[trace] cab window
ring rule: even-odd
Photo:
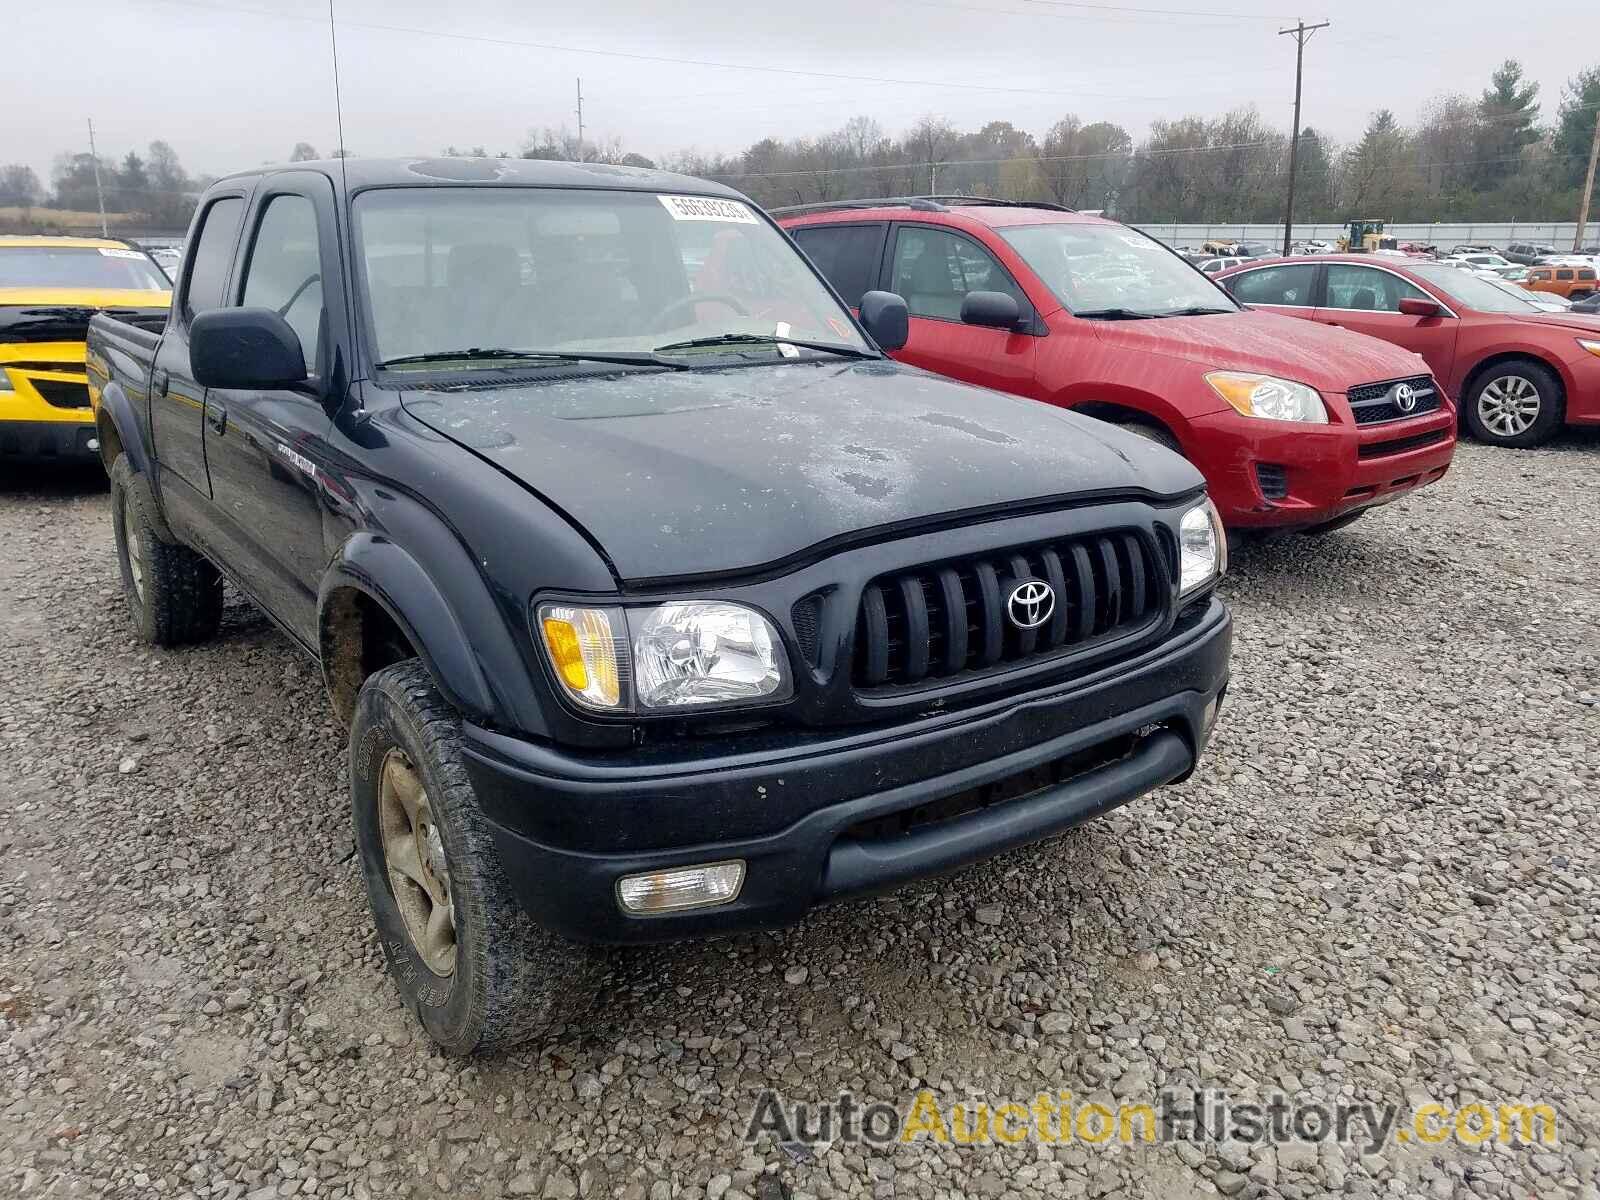
[[[258,223],[248,259],[241,298],[242,306],[270,308],[282,315],[300,339],[308,372],[315,372],[323,322],[323,293],[316,217],[313,204],[307,197],[287,194],[271,197]]]

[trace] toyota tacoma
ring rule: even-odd
[[[737,192],[683,176],[598,165],[470,160],[347,161],[253,171],[216,182],[199,204],[162,332],[98,316],[89,325],[88,372],[126,599],[139,634],[158,646],[200,641],[217,631],[225,578],[319,663],[333,712],[347,727],[354,839],[379,939],[402,997],[441,1047],[456,1054],[513,1042],[589,1001],[597,946],[783,927],[821,904],[879,892],[1048,837],[1194,771],[1228,681],[1230,617],[1213,591],[1226,563],[1222,531],[1199,474],[1177,454],[1093,419],[938,378],[885,356],[906,338],[906,305],[888,292],[863,296],[857,318],[775,224]]]

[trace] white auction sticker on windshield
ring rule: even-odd
[[[746,205],[739,201],[706,197],[668,195],[662,194],[657,197],[674,219],[682,221],[705,221],[759,224],[758,220]]]
[[[111,248],[102,247],[98,249],[101,256],[141,261],[145,259],[145,255],[141,252],[129,249]]]

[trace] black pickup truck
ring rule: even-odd
[[[1226,563],[1219,523],[1193,467],[1158,445],[1071,412],[939,379],[886,358],[906,337],[904,302],[869,292],[856,317],[772,221],[733,190],[682,176],[590,164],[465,160],[347,161],[241,173],[211,186],[198,207],[164,333],[97,316],[88,330],[88,373],[127,599],[139,634],[159,646],[198,641],[218,630],[224,576],[320,663],[334,715],[347,725],[354,836],[380,938],[401,994],[439,1045],[457,1054],[514,1040],[592,999],[593,946],[781,927],[820,904],[877,892],[1055,834],[1192,771],[1209,737],[1228,677],[1230,618],[1212,590]]]

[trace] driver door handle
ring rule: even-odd
[[[167,395],[169,386],[170,378],[168,370],[156,367],[152,375],[152,386],[156,396],[163,397]]]
[[[225,431],[227,423],[227,413],[224,407],[214,402],[208,401],[205,409],[207,425],[218,435],[222,435]]]

